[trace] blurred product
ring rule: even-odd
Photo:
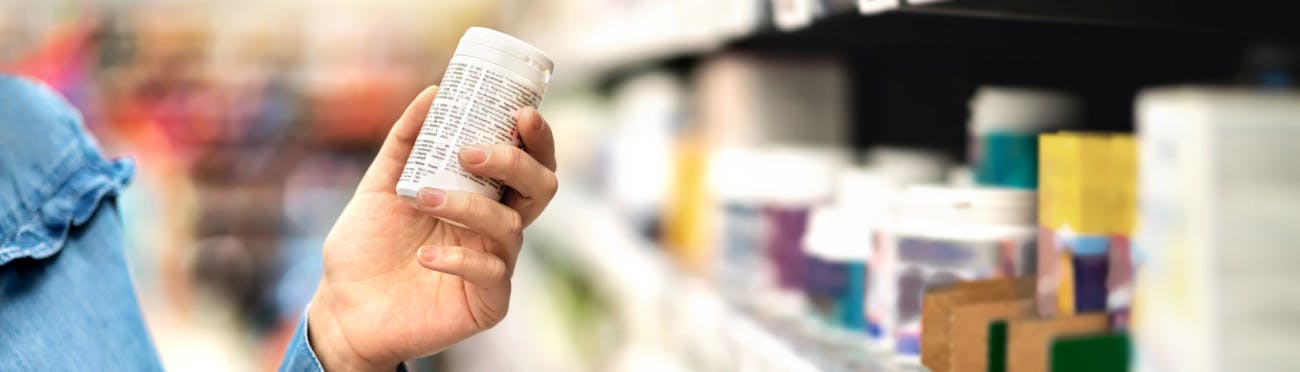
[[[762,185],[766,178],[764,169],[768,164],[763,156],[764,151],[736,147],[720,149],[711,156],[708,168],[709,191],[715,201],[717,232],[712,249],[716,256],[713,260],[715,281],[729,299],[743,304],[764,285],[764,278],[775,278],[771,267],[765,264],[763,250],[763,239],[769,235],[762,212]]]
[[[899,7],[899,0],[857,0],[858,11],[863,14],[872,14],[884,12]]]
[[[1013,317],[1021,313],[1018,309],[1026,307],[1016,304],[1029,301],[1032,297],[1034,284],[1031,277],[1017,277],[968,281],[940,287],[933,287],[926,290],[923,301],[924,321],[921,356],[924,366],[934,372],[956,370],[958,366],[949,364],[950,358],[955,357],[958,344],[983,343],[984,338],[974,339],[957,338],[960,328],[977,328],[986,327],[990,319]],[[965,306],[986,305],[1001,304],[1005,309],[987,309],[998,311],[1001,315],[985,315],[984,323],[968,324],[956,323],[957,310]]]
[[[662,237],[663,244],[686,270],[698,274],[705,274],[711,265],[708,261],[714,255],[708,250],[713,248],[710,243],[713,222],[710,214],[712,205],[707,194],[707,151],[705,143],[698,133],[692,132],[681,134],[674,148],[672,163],[672,186],[664,213]]]
[[[711,148],[736,146],[743,147],[766,145],[803,145],[846,146],[849,142],[848,76],[844,66],[835,59],[821,58],[767,57],[742,54],[724,54],[704,61],[696,74],[695,87],[697,101],[694,106],[698,111],[698,120],[703,126]]]
[[[769,149],[770,153],[764,156],[769,160],[765,173],[767,180],[763,185],[762,198],[762,212],[770,229],[764,250],[776,270],[778,288],[801,291],[807,280],[809,258],[803,248],[803,241],[807,226],[809,213],[814,206],[831,201],[835,189],[837,172],[849,162],[847,153],[835,148],[782,147]]]
[[[1295,53],[1289,48],[1282,45],[1270,44],[1250,45],[1245,51],[1243,58],[1243,65],[1236,80],[1240,83],[1265,89],[1287,89],[1295,86],[1295,74],[1298,67]]]
[[[809,216],[808,230],[803,239],[803,244],[809,256],[808,273],[805,290],[815,311],[831,325],[861,332],[866,332],[865,308],[866,262],[870,253],[870,231],[865,229],[867,220],[850,218],[852,212],[840,204],[814,208]]]
[[[964,304],[952,308],[950,317],[951,325],[947,342],[948,352],[947,359],[950,372],[976,372],[989,370],[989,357],[992,349],[1005,350],[1005,339],[999,340],[991,339],[989,330],[994,323],[1033,316],[1035,311],[1031,288],[1024,296],[1015,299]],[[924,349],[932,345],[928,335],[923,335],[923,358],[931,354]],[[933,372],[938,370],[933,364],[927,363]],[[990,346],[991,341],[1000,343],[996,348]],[[941,361],[945,356],[940,352],[936,357]]]
[[[1011,277],[1033,273],[1035,230],[1036,194],[1026,190],[974,188],[964,189],[936,186],[915,185],[907,188],[899,208],[898,223],[894,228],[888,249],[895,250],[896,263],[891,285],[896,285],[895,314],[887,334],[893,334],[894,349],[900,362],[906,364],[919,364],[922,327],[922,297],[926,290],[972,280]]]
[[[413,200],[421,188],[431,187],[446,190],[471,191],[495,200],[501,200],[503,190],[501,181],[471,174],[461,168],[458,157],[461,147],[472,144],[503,143],[519,145],[515,113],[524,108],[539,106],[555,65],[548,56],[529,44],[505,34],[487,28],[473,27],[465,32],[447,68],[435,99],[432,104],[397,186],[397,195]]]
[[[1068,316],[1060,316],[1048,319],[1026,318],[1008,321],[1006,327],[1006,372],[1030,372],[1047,371],[1050,365],[1049,353],[1052,349],[1052,345],[1056,340],[1098,334],[1106,331],[1109,322],[1105,313],[1092,313]],[[1100,355],[1094,355],[1092,359],[1100,358]]]
[[[1123,371],[1130,369],[1132,358],[1131,345],[1129,335],[1122,333],[1074,337],[1063,337],[1053,340],[1050,346],[1049,357],[1049,371],[1058,372]]]
[[[868,263],[868,280],[867,311],[868,325],[873,347],[882,350],[894,350],[895,343],[892,332],[897,306],[898,288],[895,276],[897,264],[897,252],[894,248],[892,237],[899,222],[899,210],[902,206],[904,188],[911,184],[940,183],[952,162],[940,153],[911,148],[893,147],[876,147],[866,153],[867,168],[872,174],[866,177],[856,177],[863,183],[848,189],[842,183],[841,197],[846,204],[871,216],[875,216],[868,226],[872,234],[872,251]]]
[[[1081,108],[1079,102],[1073,97],[1063,92],[1024,88],[985,86],[979,88],[970,102],[971,163],[975,165],[976,183],[985,186],[1005,187],[1035,189],[1038,181],[1037,150],[1037,134],[1049,130],[1066,128],[1078,123]]]
[[[1111,183],[1107,185],[1113,197],[1111,202],[1112,208],[1108,213],[1110,241],[1106,287],[1107,299],[1106,308],[1111,317],[1113,327],[1122,330],[1128,327],[1130,310],[1133,299],[1133,285],[1135,270],[1134,258],[1131,246],[1132,237],[1137,228],[1137,141],[1132,135],[1115,135],[1110,138],[1111,167],[1109,171]]]
[[[1038,311],[1041,316],[1069,315],[1079,312],[1114,310],[1119,324],[1125,323],[1131,288],[1132,266],[1127,240],[1133,229],[1136,212],[1134,208],[1136,187],[1134,141],[1131,136],[1116,134],[1057,133],[1040,136],[1039,244],[1038,251]]]
[[[1139,148],[1138,200],[1141,223],[1135,241],[1139,259],[1132,327],[1139,361],[1136,368],[1143,371],[1274,371],[1295,369],[1295,352],[1300,349],[1300,291],[1295,290],[1298,274],[1300,227],[1300,93],[1193,87],[1171,87],[1142,91],[1137,101]]]
[[[830,222],[830,235],[809,236],[809,243],[819,245],[810,249],[834,249],[827,255],[854,265],[859,258],[864,266],[861,278],[853,277],[849,279],[854,283],[848,283],[850,290],[861,284],[863,293],[847,292],[852,296],[860,296],[863,303],[849,306],[858,306],[859,314],[843,314],[847,328],[857,331],[864,331],[870,337],[877,338],[881,337],[879,323],[870,319],[867,307],[871,301],[868,294],[872,290],[871,273],[867,266],[871,265],[873,257],[880,254],[884,227],[891,218],[892,208],[901,187],[900,183],[906,178],[888,175],[884,167],[848,167],[840,172],[833,210],[834,221]]]
[[[611,130],[602,151],[606,160],[600,170],[603,187],[614,205],[642,232],[657,239],[661,236],[658,230],[661,215],[670,199],[674,180],[675,142],[685,116],[687,91],[682,82],[667,72],[657,70],[634,75],[615,87],[612,96]]]
[[[952,159],[942,153],[932,150],[908,147],[878,146],[872,148],[865,152],[865,157],[867,166],[880,174],[889,183],[898,187],[916,183],[941,183],[954,166]]]
[[[772,0],[773,14],[774,22],[777,27],[783,30],[792,30],[807,27],[812,23],[815,18],[816,14],[820,9],[820,3],[816,0]]]
[[[955,187],[976,187],[974,172],[970,166],[963,165],[951,168],[945,178],[945,184]]]
[[[783,30],[793,30],[803,28],[812,24],[814,20],[834,14],[848,11],[854,8],[854,1],[850,0],[772,0],[774,22],[777,27]]]

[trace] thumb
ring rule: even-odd
[[[407,107],[401,116],[394,124],[377,155],[358,186],[358,191],[368,191],[385,190],[392,192],[402,172],[406,162],[418,136],[425,118],[438,91],[438,86],[429,86],[416,97]]]

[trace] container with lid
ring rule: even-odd
[[[837,172],[849,162],[848,154],[839,148],[783,146],[764,148],[767,165],[763,170],[764,181],[759,184],[759,198],[767,235],[764,241],[764,251],[776,272],[777,285],[783,289],[802,290],[807,270],[807,257],[802,245],[809,213],[814,206],[830,202],[834,192]]]
[[[1115,310],[1117,325],[1123,326],[1128,308],[1132,266],[1129,252],[1128,237],[1135,226],[1136,152],[1133,138],[1126,134],[1082,133],[1063,132],[1040,135],[1040,230],[1038,254],[1037,303],[1039,316],[1069,315],[1079,312]]]
[[[774,275],[770,265],[764,263],[763,239],[768,236],[768,228],[762,213],[762,193],[761,186],[766,180],[767,175],[764,170],[768,165],[763,151],[740,147],[727,147],[715,151],[710,156],[707,173],[709,192],[714,200],[713,208],[718,228],[713,244],[713,276],[715,281],[734,302],[743,303],[750,301],[750,296],[766,283],[774,283]]]
[[[1045,131],[1070,127],[1079,121],[1081,106],[1077,99],[1066,93],[1039,89],[987,86],[979,88],[970,103],[971,160],[975,167],[976,183],[986,186],[1034,189],[1037,184],[1037,134]]]
[[[867,221],[855,217],[853,213],[839,205],[816,207],[810,215],[807,232],[804,237],[803,244],[809,257],[809,267],[804,287],[813,308],[827,323],[847,329],[866,332],[867,328],[865,309],[866,283],[866,263],[870,253],[871,232],[865,228]]]
[[[906,189],[899,206],[898,223],[892,227],[887,249],[892,251],[895,261],[892,286],[894,306],[893,323],[888,325],[894,341],[894,349],[903,363],[919,363],[921,324],[921,301],[926,289],[963,281],[1033,274],[1036,230],[1036,193],[1024,190],[987,188],[961,188],[940,186],[918,185]]]
[[[551,59],[535,47],[501,32],[481,27],[472,27],[463,35],[447,67],[438,91],[396,187],[397,194],[405,198],[414,198],[420,189],[425,187],[473,192],[495,199],[501,199],[503,189],[500,181],[471,174],[462,169],[458,160],[458,152],[464,145],[504,143],[519,145],[514,114],[518,110],[539,105],[549,82],[554,65]]]
[[[885,351],[893,349],[893,337],[888,332],[893,321],[895,290],[893,273],[896,262],[895,253],[888,244],[903,190],[908,185],[920,183],[936,183],[941,181],[952,165],[952,161],[942,154],[924,149],[886,146],[873,148],[866,153],[867,167],[851,171],[842,177],[838,197],[843,206],[854,213],[863,213],[868,222],[865,227],[871,234],[870,255],[867,264],[867,301],[866,308],[869,336],[875,349]]]

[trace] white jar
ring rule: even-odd
[[[549,82],[553,66],[551,59],[535,47],[508,35],[486,28],[472,27],[463,35],[447,67],[441,84],[396,187],[397,194],[405,198],[414,198],[420,189],[428,187],[446,190],[469,191],[500,200],[503,189],[500,181],[469,174],[459,165],[458,154],[461,147],[472,144],[499,143],[519,144],[514,113],[522,108],[539,105]]]
[[[926,185],[914,185],[906,189],[899,206],[897,222],[892,226],[886,240],[889,264],[882,274],[887,282],[891,314],[884,333],[893,338],[896,360],[906,366],[919,363],[921,324],[920,314],[921,300],[927,288],[970,280],[1027,275],[1034,273],[1035,253],[1037,197],[1034,191],[1000,188],[961,188]]]

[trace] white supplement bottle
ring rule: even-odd
[[[398,196],[413,200],[420,189],[425,187],[474,192],[499,201],[504,189],[499,181],[470,174],[460,166],[457,156],[461,147],[472,144],[506,143],[519,145],[514,113],[525,107],[538,107],[547,87],[553,67],[553,61],[537,48],[506,34],[488,28],[472,27],[463,35],[447,67],[441,84],[396,187]]]

